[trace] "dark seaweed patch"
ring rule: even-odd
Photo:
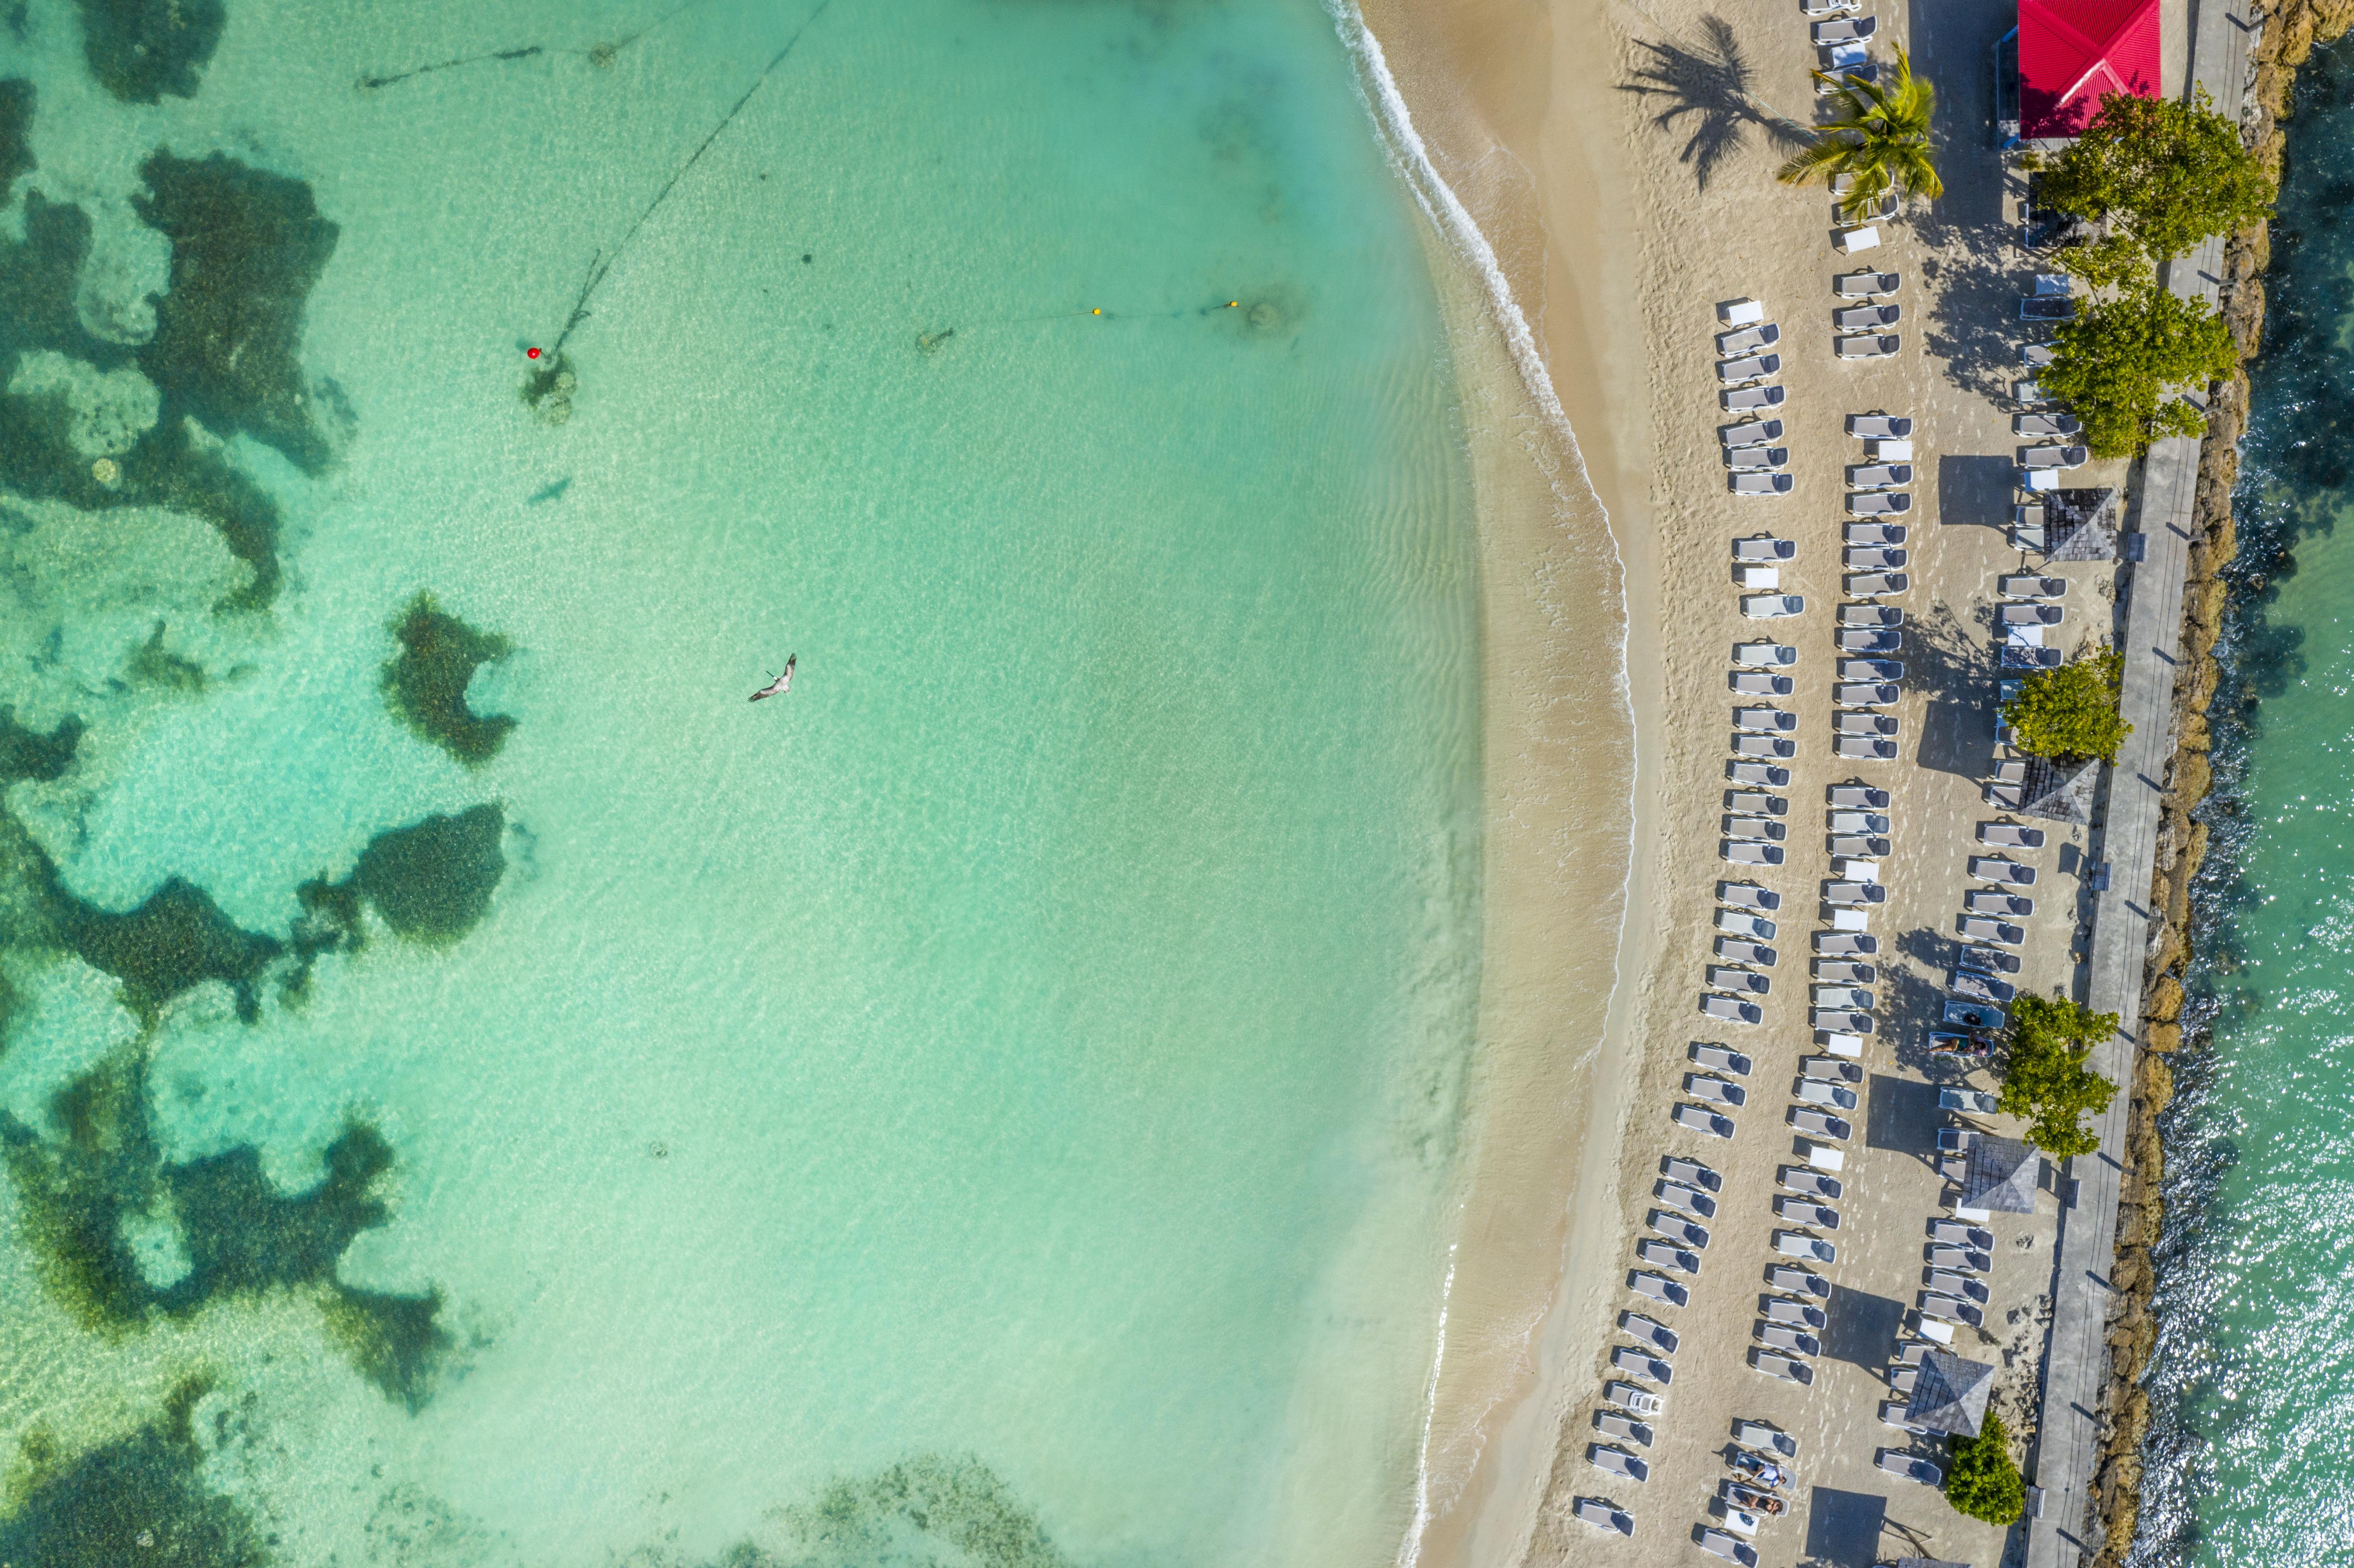
[[[338,1284],[324,1304],[326,1326],[358,1371],[390,1398],[398,1398],[415,1414],[429,1402],[451,1339],[437,1323],[442,1299],[439,1290],[415,1297],[358,1290]]]
[[[258,981],[283,948],[270,935],[244,931],[225,916],[204,890],[177,877],[169,880],[135,910],[120,914],[91,906],[65,888],[50,859],[13,819],[0,812],[0,886],[5,886],[5,936],[20,946],[66,947],[88,964],[119,980],[124,1004],[150,1022],[171,1000],[207,980],[224,980],[235,993],[239,1014],[249,1022],[258,1015]]]
[[[138,350],[139,363],[164,397],[167,414],[189,413],[223,439],[241,430],[276,448],[308,473],[323,471],[331,454],[311,415],[298,359],[306,300],[338,242],[338,227],[319,215],[309,185],[214,154],[203,160],[184,160],[158,150],[141,166],[150,195],[132,198],[143,219],[172,240],[169,291],[158,301],[154,340]]]
[[[7,202],[15,179],[37,166],[28,147],[28,134],[37,98],[34,83],[23,79],[0,79],[0,205]]]
[[[391,629],[401,650],[385,667],[381,683],[390,706],[419,734],[469,766],[477,766],[494,756],[517,721],[504,715],[476,715],[466,702],[467,688],[479,666],[503,658],[511,651],[505,637],[483,632],[440,610],[430,593],[419,593]]]
[[[130,657],[126,671],[132,679],[141,683],[188,694],[202,693],[207,682],[202,665],[171,651],[165,646],[166,622],[157,620],[147,641]]]
[[[116,484],[102,483],[68,439],[68,413],[62,394],[0,398],[0,482],[22,495],[63,501],[89,511],[132,504],[168,507],[205,519],[220,533],[232,554],[253,567],[253,581],[231,600],[235,606],[259,608],[273,599],[280,581],[278,509],[263,491],[215,450],[194,440],[185,420],[194,409],[166,388],[160,419],[119,462]],[[79,275],[91,247],[91,220],[79,207],[51,203],[35,190],[25,197],[25,240],[0,239],[0,385],[5,385],[21,354],[48,349],[106,371],[133,364],[133,350],[96,338],[84,328],[74,304]],[[233,258],[213,257],[232,280],[239,276]]]
[[[12,708],[0,705],[0,783],[20,779],[52,781],[61,777],[72,762],[85,726],[78,717],[67,716],[46,735],[18,724]]]
[[[447,943],[462,936],[480,921],[504,871],[503,811],[497,805],[479,805],[455,816],[429,816],[411,826],[377,835],[361,854],[351,880],[399,937],[429,943]]]
[[[121,1568],[126,1564],[156,1564],[160,1568],[264,1568],[270,1560],[246,1511],[230,1499],[205,1489],[198,1477],[203,1455],[190,1426],[195,1404],[209,1389],[194,1380],[176,1390],[159,1420],[59,1466],[46,1442],[27,1440],[23,1457],[30,1473],[20,1502],[0,1524],[0,1564],[7,1568]]]
[[[116,98],[126,102],[156,103],[164,93],[192,99],[198,90],[203,68],[212,58],[227,19],[223,0],[79,0],[85,38],[85,58],[92,77]]]
[[[0,1111],[0,1148],[18,1188],[27,1234],[37,1248],[42,1279],[55,1298],[93,1330],[119,1333],[137,1329],[156,1315],[184,1316],[217,1298],[322,1286],[328,1325],[365,1376],[414,1410],[424,1404],[449,1338],[435,1324],[440,1295],[408,1297],[349,1288],[334,1278],[338,1261],[358,1233],[387,1224],[390,1209],[374,1188],[393,1163],[393,1152],[373,1128],[354,1120],[324,1151],[325,1177],[305,1192],[282,1196],[263,1175],[257,1150],[243,1145],[184,1163],[165,1163],[154,1136],[147,1107],[144,1060],[127,1051],[66,1086],[52,1099],[51,1115],[64,1137],[53,1140]],[[157,1287],[143,1274],[122,1227],[127,1218],[159,1213],[175,1221],[190,1266],[177,1280]]]
[[[947,1547],[972,1568],[1067,1568],[1068,1562],[1038,1520],[987,1467],[975,1458],[925,1455],[902,1462],[869,1478],[841,1480],[828,1487],[813,1503],[785,1510],[784,1520],[808,1544],[823,1547],[827,1560],[854,1562],[937,1561],[936,1548]]]
[[[169,1001],[206,981],[218,980],[232,989],[239,1018],[251,1022],[258,1015],[258,980],[284,949],[269,935],[244,931],[221,912],[206,891],[178,877],[170,878],[137,908],[124,915],[99,909],[56,886],[60,934],[82,960],[121,980],[124,1004],[149,1020]]]

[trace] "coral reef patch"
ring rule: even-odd
[[[133,1047],[64,1086],[51,1099],[50,1118],[62,1136],[52,1138],[0,1111],[0,1152],[18,1189],[27,1234],[37,1247],[42,1280],[53,1298],[93,1330],[121,1334],[162,1316],[187,1316],[215,1299],[284,1289],[316,1290],[332,1333],[364,1375],[412,1409],[422,1407],[450,1339],[438,1326],[439,1293],[412,1297],[355,1289],[334,1277],[340,1258],[358,1233],[386,1225],[391,1212],[375,1188],[393,1163],[393,1152],[374,1128],[354,1119],[323,1152],[324,1177],[307,1192],[284,1196],[267,1180],[255,1148],[242,1145],[180,1164],[164,1160],[147,1111],[145,1058]],[[166,1219],[179,1238],[186,1266],[175,1278],[156,1280],[133,1246],[126,1222]]]
[[[8,201],[16,179],[37,166],[29,147],[29,130],[37,96],[33,83],[21,78],[0,79],[0,205]]]
[[[25,726],[16,720],[14,708],[0,705],[0,785],[17,780],[52,781],[59,779],[71,765],[85,726],[78,717],[65,717],[47,734]]]
[[[809,1546],[822,1546],[825,1561],[859,1563],[956,1561],[976,1568],[1068,1568],[1069,1559],[1055,1546],[1042,1523],[988,1467],[976,1458],[924,1454],[868,1477],[834,1482],[811,1503],[785,1510],[784,1520]]]
[[[175,412],[194,417],[222,440],[240,431],[276,448],[306,472],[319,473],[330,460],[326,440],[312,418],[300,365],[302,325],[308,296],[336,247],[339,228],[318,214],[309,185],[217,154],[188,161],[158,150],[141,165],[149,194],[132,200],[142,218],[171,240],[170,287],[158,303],[154,339],[136,351],[141,365]]]
[[[117,1568],[129,1563],[169,1564],[171,1568],[265,1568],[270,1560],[249,1515],[233,1500],[206,1489],[198,1475],[204,1456],[193,1429],[194,1407],[210,1390],[198,1379],[176,1388],[160,1418],[131,1434],[62,1462],[38,1439],[25,1443],[23,1480],[9,1512],[0,1519],[0,1563],[36,1568]]]
[[[193,99],[199,88],[203,69],[212,58],[227,21],[224,0],[78,0],[84,35],[86,62],[93,79],[117,99],[126,102],[155,104],[164,93]]]
[[[479,766],[495,755],[517,722],[511,715],[477,715],[468,705],[466,690],[479,666],[504,658],[512,650],[505,637],[481,631],[440,609],[431,594],[421,591],[390,629],[401,650],[383,669],[382,686],[391,709],[420,736],[468,766]]]

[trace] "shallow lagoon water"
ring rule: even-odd
[[[155,150],[299,181],[334,238],[299,317],[300,415],[166,397],[162,430],[259,488],[278,518],[271,590],[215,519],[13,471],[2,703],[27,735],[83,724],[70,768],[8,786],[14,866],[48,865],[73,910],[137,912],[176,877],[211,901],[213,927],[275,943],[248,1020],[217,978],[139,1006],[21,874],[10,882],[0,1104],[19,1152],[93,1147],[127,1197],[106,1213],[160,1305],[122,1321],[73,1298],[26,1161],[0,1187],[0,1441],[15,1450],[15,1548],[101,1472],[179,1478],[109,1494],[281,1563],[516,1563],[777,1562],[1387,1563],[1406,1529],[1478,972],[1479,714],[1470,513],[1449,362],[1416,233],[1327,16],[1312,4],[1065,6],[940,0],[801,7],[229,6],[194,94],[127,103],[93,78],[72,5],[33,4],[0,65],[37,93],[9,236],[40,198],[90,216],[68,360],[120,377],[181,284],[145,200]],[[387,700],[418,596],[486,640],[466,707],[514,721],[478,757]],[[292,1208],[359,1127],[391,1154],[328,1275],[294,1267]],[[42,361],[8,409],[62,406],[143,485],[137,387]],[[568,341],[569,418],[519,395],[599,256],[612,263]],[[347,1305],[404,1300],[416,1375],[394,1389]],[[496,857],[370,849],[496,808]],[[200,1301],[171,1294],[225,1224],[256,1256]],[[648,204],[803,25],[799,43],[617,254]],[[361,77],[535,44],[542,50],[360,89]],[[745,703],[789,652],[801,659],[790,698]],[[265,1189],[219,1179],[250,1148]]]

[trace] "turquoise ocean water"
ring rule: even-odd
[[[2179,1098],[2166,1126],[2169,1154],[2144,1510],[2136,1564],[2258,1564],[2277,1568],[2347,1562],[2354,1526],[2354,48],[2342,43],[2317,52],[2300,78],[2274,238],[2264,351],[2252,370],[2255,397],[2238,500],[2240,546],[2214,718],[2216,793],[2201,812],[2215,848],[2202,873]]]
[[[838,0],[155,6],[155,36],[84,35],[108,5],[0,5],[0,1560],[16,1563],[555,1565],[1388,1563],[1408,1530],[1479,969],[1478,585],[1454,377],[1410,199],[1385,160],[1331,17],[1312,1]],[[790,695],[747,704],[797,653]]]

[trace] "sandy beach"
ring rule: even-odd
[[[1993,1562],[2003,1535],[1872,1467],[1878,1446],[1909,1440],[1876,1419],[1897,1334],[1919,1283],[1924,1228],[1948,1192],[1933,1159],[1939,1084],[1991,1085],[1924,1052],[1953,941],[1993,737],[1992,577],[2020,564],[2009,537],[2020,264],[2003,238],[2017,199],[1983,132],[1983,66],[2001,17],[1880,12],[1880,28],[1940,84],[1945,199],[1910,211],[1867,261],[1903,272],[1904,352],[1882,363],[1844,364],[1830,354],[1831,275],[1852,267],[1831,249],[1829,194],[1774,183],[1788,143],[1775,122],[1812,120],[1815,53],[1797,9],[1780,1],[1596,0],[1367,0],[1363,10],[1430,164],[1487,239],[1533,337],[1623,567],[1628,694],[1636,739],[1628,913],[1608,1012],[1530,1017],[1548,993],[1516,978],[1585,959],[1553,947],[1561,890],[1510,808],[1489,855],[1490,960],[1482,1021],[1503,1057],[1550,1040],[1556,1059],[1527,1078],[1551,1095],[1482,1102],[1429,1446],[1425,1524],[1410,1550],[1423,1564],[1623,1562],[1629,1545],[1569,1520],[1572,1498],[1609,1492],[1642,1519],[1633,1550],[1682,1555],[1722,1474],[1728,1408],[1806,1433],[1802,1480],[1843,1500],[1840,1518],[1770,1524],[1756,1546],[1767,1568],[1840,1549],[1872,1563],[1882,1525],[1955,1557]],[[1828,784],[1855,776],[1893,794],[1879,1034],[1864,1049],[1872,1092],[1850,1149],[1840,1286],[1872,1329],[1822,1362],[1814,1389],[1775,1384],[1743,1363],[1765,1271],[1777,1163],[1804,1151],[1782,1119],[1799,1057],[1809,1052],[1805,956],[1827,858],[1819,815]],[[1785,898],[1781,963],[1764,1028],[1729,1031],[1758,1064],[1732,1145],[1671,1131],[1691,1041],[1729,1033],[1691,1016],[1709,948],[1726,745],[1728,645],[1766,632],[1800,648],[1788,863],[1758,876]],[[1907,641],[1899,759],[1859,768],[1829,755],[1831,631],[1841,598],[1841,465],[1863,458],[1842,416],[1879,408],[1918,420]],[[1662,1152],[1713,1160],[1735,1197],[1679,1330],[1686,1341],[1648,1486],[1612,1483],[1584,1462],[1609,1349]],[[1755,295],[1782,325],[1794,496],[1758,502],[1724,494],[1711,342],[1720,301]],[[2017,1432],[2031,1412],[2054,1219],[2049,1196],[2035,1215],[1998,1216],[2000,1261],[1983,1331],[1963,1329],[1955,1349],[2001,1363],[1996,1402]],[[1539,755],[1510,744],[1522,705],[1540,694],[1516,627],[1515,556],[1540,535],[1490,524],[1490,797],[1501,806],[1548,799]],[[2021,991],[2073,987],[2079,969],[2076,886],[2058,880],[2086,843],[2073,828],[2032,854],[2048,892],[2031,925]],[[1807,615],[1764,630],[1738,615],[1726,542],[1758,531],[1797,541],[1782,587],[1808,596]],[[2072,608],[2061,647],[2109,633],[2110,567],[2068,567]],[[2122,463],[2079,470],[2071,484],[2122,484]]]

